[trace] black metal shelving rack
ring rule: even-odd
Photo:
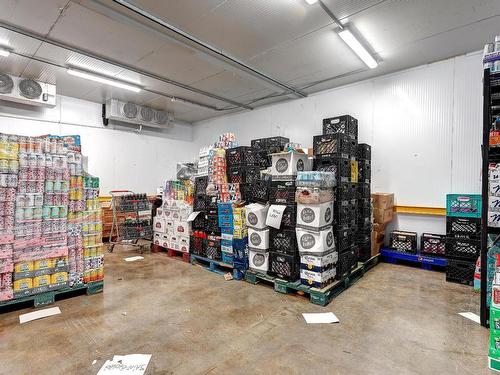
[[[490,73],[490,69],[485,69],[483,79],[483,130],[482,153],[482,213],[481,252],[481,282],[480,305],[480,317],[481,325],[485,327],[489,327],[489,309],[487,306],[487,249],[488,234],[500,234],[500,228],[488,227],[488,200],[489,192],[488,169],[490,162],[500,162],[500,148],[490,149],[489,144],[489,138],[491,127],[497,116],[500,116],[500,73]]]

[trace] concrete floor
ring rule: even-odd
[[[105,293],[91,296],[80,296],[56,302],[63,314],[19,325],[18,315],[33,310],[27,309],[0,314],[0,374],[96,374],[103,363],[117,354],[145,353],[153,355],[146,374],[436,374],[487,374],[488,331],[456,313],[467,311],[478,312],[478,295],[469,287],[444,282],[444,273],[432,272],[404,266],[379,264],[355,285],[340,295],[326,308],[313,305],[304,297],[278,294],[269,287],[238,281],[225,281],[221,276],[159,254],[146,254],[144,260],[130,263],[123,262],[123,257],[137,254],[132,248],[116,247],[114,254],[106,254]],[[340,318],[340,325],[306,325],[300,313],[333,311]]]

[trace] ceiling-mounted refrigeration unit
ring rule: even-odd
[[[150,107],[138,105],[132,102],[123,102],[116,99],[108,99],[104,107],[103,116],[104,124],[107,125],[109,120],[128,123],[148,127],[163,129],[171,128],[173,119],[171,114],[167,112],[150,108]]]
[[[0,73],[0,100],[2,100],[19,103],[27,105],[45,107],[55,107],[56,103],[56,86],[51,84],[36,81],[32,79],[15,77],[5,73]]]

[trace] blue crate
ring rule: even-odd
[[[218,205],[218,211],[219,215],[232,215],[233,210],[232,205],[232,203],[222,203],[220,202],[216,205]]]
[[[233,265],[233,254],[228,253],[224,252],[222,252],[222,262],[231,265]]]
[[[239,269],[237,270],[243,271],[247,270],[249,265],[249,261],[248,257],[245,256],[244,258],[235,258],[233,254],[233,265],[234,269]]]
[[[226,227],[233,228],[233,216],[231,215],[227,215],[223,214],[222,216],[219,212],[218,219],[218,223],[219,227]]]
[[[481,218],[482,199],[480,194],[447,194],[446,215],[453,217],[468,217]]]

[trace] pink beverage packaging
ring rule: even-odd
[[[18,176],[19,180],[24,180],[22,181],[28,180],[29,167],[21,167],[19,171],[19,172]]]
[[[71,164],[71,163],[75,163],[75,153],[71,152],[70,151],[67,155],[67,162]]]
[[[6,199],[4,200],[14,202],[15,200],[16,193],[16,189],[12,188],[6,188],[5,190],[6,194],[5,197]]]
[[[53,168],[53,156],[49,154],[45,154],[44,158],[45,162],[45,166],[48,168]]]
[[[14,227],[14,217],[12,216],[5,216],[4,218],[5,224],[5,228],[6,230],[11,229]]]
[[[36,193],[37,185],[36,181],[28,181],[27,186],[27,193]]]
[[[27,187],[27,181],[20,180],[18,183],[18,189],[17,189],[19,193],[26,193]]]
[[[66,167],[63,171],[63,180],[65,180],[69,181],[70,177],[69,169],[67,168]]]
[[[8,187],[8,175],[6,174],[0,174],[0,187]]]
[[[34,196],[34,204],[36,207],[40,207],[43,206],[43,194],[37,193]]]
[[[5,229],[5,218],[4,216],[0,216],[0,231],[6,230]]]
[[[41,181],[43,181],[45,178],[45,169],[44,167],[40,167],[36,169],[36,180]]]
[[[35,141],[35,152],[40,154],[41,153],[43,152],[43,139],[41,138],[36,138]]]
[[[27,171],[27,180],[36,180],[36,171],[34,167],[30,167]]]
[[[8,188],[0,188],[0,201],[6,201],[7,189]]]
[[[60,228],[62,232],[66,232],[67,230],[67,222],[64,220],[63,219],[60,223]]]
[[[42,219],[42,211],[43,213],[42,207],[35,207],[33,210],[33,219],[39,220]]]
[[[36,193],[43,194],[45,186],[44,181],[37,181],[35,187],[35,189]]]
[[[28,167],[29,165],[29,158],[27,153],[26,153],[23,152],[19,154],[19,164],[21,168],[24,167]]]
[[[43,221],[42,224],[42,232],[45,236],[45,234],[49,234],[51,230],[51,222],[49,221]]]
[[[64,179],[64,177],[63,170],[56,170],[55,173],[55,180],[60,182],[60,181]]]
[[[36,149],[35,143],[35,139],[31,137],[28,137],[28,144],[27,151],[31,153],[34,153]]]
[[[69,198],[67,194],[62,194],[61,197],[61,205],[63,205],[67,206],[69,202]]]
[[[14,214],[16,205],[14,201],[8,201],[4,202],[4,211],[6,215],[12,215]]]
[[[18,138],[19,144],[19,151],[22,152],[27,152],[27,137],[21,136]]]
[[[58,222],[59,221],[55,220],[51,222],[51,229],[50,229],[52,233],[58,233],[59,231],[59,227]]]
[[[51,181],[55,179],[56,175],[54,169],[51,167],[47,167],[46,170],[45,176],[46,180],[51,180]]]
[[[45,156],[44,154],[40,154],[38,155],[37,156],[37,167],[40,168],[45,167]]]
[[[19,194],[17,194],[15,203],[17,207],[25,207],[26,205],[26,195],[21,193]]]
[[[53,139],[50,139],[50,153],[55,154],[57,154],[57,140],[55,138],[51,138]]]

